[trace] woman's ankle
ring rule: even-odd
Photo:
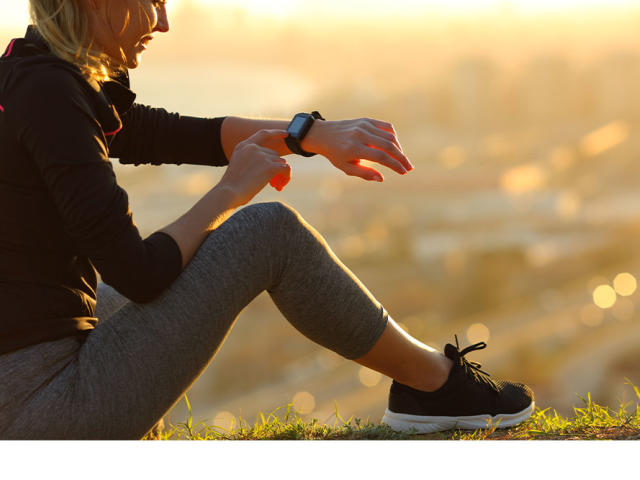
[[[417,390],[428,392],[432,392],[438,390],[447,382],[450,373],[453,366],[453,362],[443,354],[438,352],[436,359],[431,359],[429,371],[419,370],[414,371],[405,381],[396,378],[397,381]]]

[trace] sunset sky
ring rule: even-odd
[[[532,15],[544,13],[570,13],[575,15],[576,11],[611,9],[639,9],[638,0],[394,0],[390,2],[386,0],[324,0],[320,2],[311,0],[168,0],[168,9],[174,10],[184,4],[190,2],[206,5],[236,6],[254,14],[278,17],[287,17],[312,13],[316,15],[328,15],[339,11],[341,17],[350,16],[356,17],[411,16],[419,13],[432,12],[450,15],[487,14],[498,13],[505,10],[517,12],[524,15]],[[27,8],[27,0],[6,0],[0,7],[0,28],[8,28],[24,24],[28,21]]]

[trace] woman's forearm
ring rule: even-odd
[[[231,214],[236,207],[236,194],[230,189],[224,186],[217,185],[206,194],[187,212],[174,222],[160,230],[169,235],[175,240],[181,251],[183,268],[187,265],[209,233],[219,227]]]
[[[240,142],[229,156],[229,164],[220,182],[208,192],[187,212],[174,222],[160,230],[174,238],[181,252],[183,268],[188,264],[209,233],[218,228],[230,216],[234,209],[247,203],[268,184],[275,175],[291,176],[290,166],[278,157],[279,153],[271,150],[267,146],[284,143],[286,131],[259,129],[259,132]]]
[[[260,130],[270,130],[272,129],[285,130],[289,124],[289,120],[272,120],[254,119],[235,117],[227,117],[224,121],[221,128],[221,141],[226,158],[230,158],[238,143],[247,139]],[[277,144],[269,147],[274,150],[281,156],[291,154],[285,143],[286,142],[282,141]]]
[[[327,159],[335,166],[348,175],[357,176],[367,180],[383,181],[382,173],[373,166],[361,163],[361,160],[367,160],[387,167],[399,174],[405,174],[414,168],[402,150],[393,125],[387,122],[369,118],[332,121],[314,121],[310,129],[299,144],[303,150],[321,155]],[[226,157],[230,158],[237,145],[260,130],[286,130],[289,124],[288,120],[265,120],[234,117],[226,117],[221,126],[221,142]],[[283,138],[274,137],[272,141],[263,145],[277,153],[281,157],[292,153],[287,146]]]

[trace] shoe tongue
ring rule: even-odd
[[[451,344],[446,344],[444,350],[444,352],[445,356],[457,363],[458,359],[460,358],[459,353],[457,348]]]

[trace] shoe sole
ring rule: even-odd
[[[522,411],[512,414],[501,414],[494,416],[486,414],[482,415],[454,417],[450,416],[422,416],[405,414],[393,412],[387,408],[381,422],[390,426],[394,431],[405,432],[415,431],[415,433],[430,433],[454,429],[472,430],[490,428],[488,427],[503,428],[510,427],[523,422],[531,416],[535,408],[535,402],[533,402]]]

